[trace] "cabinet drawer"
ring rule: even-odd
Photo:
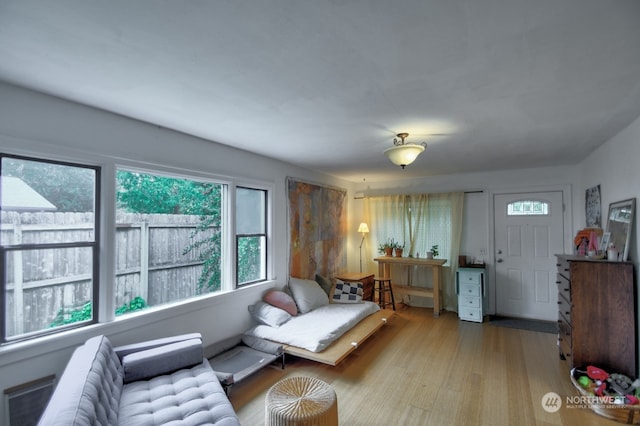
[[[468,284],[460,283],[459,292],[460,290],[460,296],[469,296],[480,297],[480,286],[476,284]]]
[[[459,271],[458,274],[459,283],[462,284],[466,283],[479,285],[480,284],[481,274],[477,272],[465,271]]]
[[[458,300],[458,305],[459,309],[472,307],[473,308],[480,308],[480,298],[475,296],[471,296],[461,295]]]
[[[471,321],[482,322],[482,318],[481,311],[479,308],[464,307],[460,309],[459,310],[459,318],[463,320],[467,320]]]

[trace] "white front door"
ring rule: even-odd
[[[559,191],[526,193],[498,194],[494,195],[494,212],[496,292],[496,314],[501,315],[555,321],[557,317],[556,254],[563,253],[563,193]]]

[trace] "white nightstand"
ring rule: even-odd
[[[458,314],[460,319],[470,321],[479,322],[483,321],[483,310],[485,288],[484,277],[485,269],[481,268],[458,268],[456,283],[458,299]]]

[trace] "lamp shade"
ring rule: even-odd
[[[385,150],[384,153],[389,159],[393,163],[402,167],[403,168],[408,165],[414,162],[415,160],[425,149],[424,145],[408,144],[403,144],[394,146]]]
[[[367,223],[362,222],[364,223],[360,223],[359,227],[357,232],[360,233],[370,233]]]

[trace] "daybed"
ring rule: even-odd
[[[285,353],[332,365],[336,365],[387,322],[395,313],[389,310],[381,310],[377,304],[362,300],[362,283],[342,283],[339,279],[328,295],[316,281],[292,278],[289,282],[290,297],[286,292],[273,290],[265,294],[262,301],[248,308],[259,324],[248,330],[244,333],[283,344]]]
[[[234,410],[209,363],[204,359],[201,335],[193,333],[113,348],[107,337],[99,336],[89,339],[73,353],[40,420],[39,425],[148,425],[173,424],[190,425],[213,424],[227,426],[240,424]]]

